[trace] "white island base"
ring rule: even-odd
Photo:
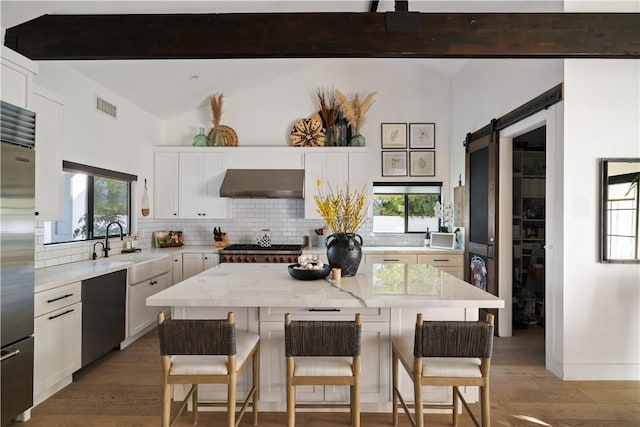
[[[262,264],[249,266],[222,264],[148,298],[147,304],[153,306],[171,306],[173,319],[225,318],[229,311],[234,311],[237,330],[259,333],[261,338],[260,411],[286,412],[284,336],[284,313],[291,312],[294,319],[323,320],[352,320],[357,312],[362,314],[362,334],[361,411],[366,412],[391,412],[390,335],[414,336],[416,313],[422,312],[426,320],[478,320],[478,308],[502,308],[505,304],[502,300],[429,265],[411,264],[383,264],[363,265],[356,276],[343,278],[338,283],[329,280],[297,281],[288,275],[286,266]],[[309,386],[297,388],[297,402],[349,402],[348,386]],[[427,387],[424,394],[425,402],[449,402],[451,398],[450,388]],[[200,400],[226,400],[226,386],[200,386]],[[412,384],[402,371],[400,381],[405,396],[412,396]],[[241,379],[238,389],[241,398],[246,395],[251,380],[247,376]],[[468,388],[467,395],[471,402],[475,400],[476,388]],[[174,398],[181,401],[184,396],[184,391],[176,387]]]

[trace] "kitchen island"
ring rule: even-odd
[[[300,281],[290,277],[285,264],[221,264],[147,298],[147,306],[171,306],[173,318],[224,318],[229,310],[235,313],[237,329],[259,333],[261,337],[261,411],[285,411],[284,313],[289,312],[297,319],[351,320],[357,312],[362,313],[362,380],[361,393],[362,411],[385,412],[391,410],[390,371],[390,335],[413,335],[416,313],[423,312],[426,320],[477,320],[480,308],[504,308],[504,301],[430,265],[422,264],[362,264],[357,275],[336,281],[329,278],[311,281]],[[348,388],[335,386],[310,386],[298,389],[297,396],[299,402],[348,401]],[[210,386],[201,388],[200,399],[225,399],[224,388]],[[450,399],[450,392],[438,388],[426,392],[432,402]],[[411,383],[405,378],[401,378],[401,385],[411,396]],[[249,382],[243,378],[239,391],[244,393]],[[475,389],[470,388],[467,395],[473,402]],[[174,397],[179,400],[183,395],[178,388]]]

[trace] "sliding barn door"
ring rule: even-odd
[[[465,228],[468,237],[465,252],[465,280],[478,287],[494,295],[498,296],[498,235],[498,208],[498,174],[499,156],[497,132],[494,131],[491,125],[469,136],[466,143],[466,154],[465,167],[466,183],[465,187],[466,193],[467,207]],[[490,310],[493,314],[497,315],[497,310]],[[482,312],[479,318],[484,318]]]

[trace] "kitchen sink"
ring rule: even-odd
[[[156,253],[132,253],[113,256],[108,259],[119,262],[129,262],[134,264],[129,267],[129,284],[134,285],[170,271],[172,267],[171,262],[171,258],[168,254]],[[97,262],[112,262],[101,259],[102,260]]]

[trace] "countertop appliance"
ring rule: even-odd
[[[0,330],[1,352],[0,360],[1,396],[1,427],[9,425],[15,418],[33,405],[34,303],[35,203],[35,113],[2,102],[0,125],[1,142],[0,197],[0,316]]]
[[[296,263],[298,256],[302,255],[303,245],[289,244],[272,245],[269,247],[263,247],[257,244],[233,244],[226,247],[220,251],[220,263]]]

